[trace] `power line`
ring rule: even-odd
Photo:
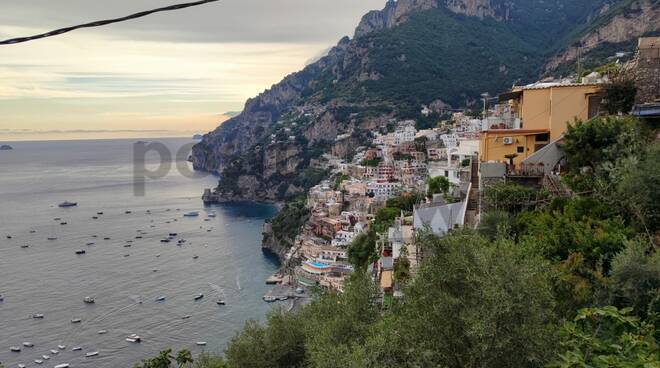
[[[110,24],[122,22],[143,17],[160,12],[172,11],[219,1],[220,0],[202,0],[193,2],[178,4],[141,12],[119,18],[98,21],[59,29],[44,33],[32,36],[16,38],[0,41],[0,45],[9,45],[26,42],[59,35],[83,28],[90,28],[104,26]]]

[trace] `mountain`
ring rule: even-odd
[[[603,61],[596,57],[620,42],[633,43],[638,36],[658,31],[658,0],[389,0],[382,10],[370,12],[363,17],[352,38],[345,37],[321,59],[290,75],[255,98],[248,100],[242,113],[219,126],[194,147],[192,156],[195,169],[221,173],[219,189],[226,199],[279,200],[296,195],[317,182],[325,173],[309,168],[313,160],[330,151],[340,156],[348,156],[365,138],[370,130],[386,128],[392,119],[412,118],[425,123],[420,113],[423,104],[436,111],[435,120],[449,107],[474,107],[483,91],[495,94],[518,84],[536,81],[541,75],[568,73],[576,59],[571,57],[575,45],[581,44],[582,51],[594,52],[594,62]],[[632,30],[628,29],[634,19],[638,19]]]

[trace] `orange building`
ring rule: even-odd
[[[599,115],[601,102],[603,97],[602,86],[598,84],[573,84],[541,83],[524,87],[514,88],[511,92],[500,95],[500,103],[508,103],[514,117],[520,118],[520,129],[493,129],[482,132],[480,143],[480,161],[485,162],[494,161],[509,162],[509,157],[513,157],[513,163],[518,164],[527,157],[563,135],[568,125],[576,120],[587,120]]]

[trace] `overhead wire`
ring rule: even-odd
[[[88,28],[99,27],[115,23],[117,23],[144,17],[155,13],[179,10],[191,7],[202,5],[209,3],[220,1],[221,0],[201,0],[199,1],[177,4],[150,10],[140,12],[123,17],[97,21],[58,29],[44,33],[26,37],[14,38],[0,41],[0,45],[12,45],[59,35],[83,28]]]

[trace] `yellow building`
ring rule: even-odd
[[[549,143],[561,137],[567,129],[568,124],[576,120],[587,120],[598,115],[600,110],[600,105],[603,97],[601,84],[571,84],[541,83],[529,86],[514,88],[511,92],[500,95],[500,103],[508,103],[513,116],[520,118],[520,129],[492,129],[482,132],[480,146],[480,161],[485,162],[494,161],[509,162],[508,157],[515,156],[513,163],[517,165],[529,156]]]

